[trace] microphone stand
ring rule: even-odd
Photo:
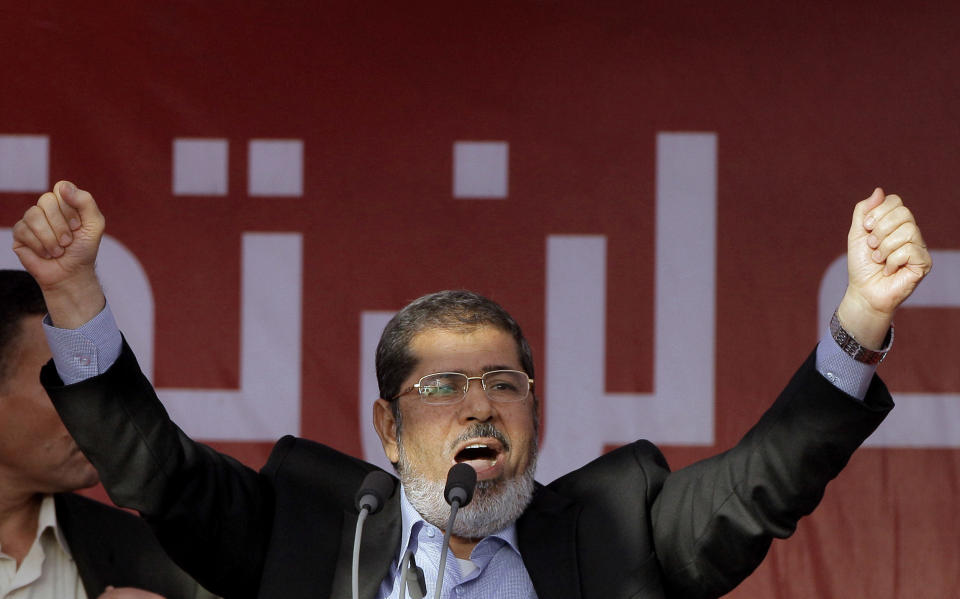
[[[359,559],[361,539],[363,525],[370,511],[368,507],[364,506],[358,515],[358,519],[355,531],[352,565],[352,595],[353,599],[359,599]]]
[[[374,470],[366,475],[355,498],[355,504],[359,511],[355,533],[352,564],[352,599],[359,599],[359,558],[363,525],[368,515],[379,512],[394,489],[394,479],[384,472],[379,470]]]
[[[437,582],[435,590],[434,599],[440,599],[442,584],[444,578],[446,559],[455,518],[459,508],[468,504],[472,499],[477,480],[476,471],[470,466],[464,463],[458,463],[449,470],[444,495],[446,500],[451,506],[451,512],[447,524],[441,550]]]
[[[451,503],[451,513],[445,530],[443,542],[438,571],[438,578],[435,590],[434,599],[440,599],[442,583],[444,578],[446,559],[447,561],[447,549],[449,548],[451,533],[454,522],[460,503],[459,498],[455,498]]]

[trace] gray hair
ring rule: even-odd
[[[392,401],[400,394],[402,384],[416,365],[416,358],[408,348],[414,336],[426,329],[435,328],[457,330],[470,329],[485,325],[495,327],[510,334],[515,340],[522,367],[530,378],[535,378],[532,351],[517,322],[497,303],[479,294],[465,290],[446,290],[422,296],[406,306],[389,321],[382,334],[376,352],[376,368],[380,397]]]

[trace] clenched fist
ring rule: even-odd
[[[932,268],[931,257],[912,213],[898,195],[887,195],[878,187],[870,197],[856,204],[848,237],[848,288],[838,310],[838,316],[843,327],[863,345],[875,349],[880,349],[896,310]]]
[[[105,301],[95,271],[96,257],[105,226],[105,220],[91,194],[66,181],[59,181],[50,192],[44,193],[13,227],[13,249],[26,270],[32,275],[43,290],[53,324],[62,328],[77,328],[94,316],[103,308]]]

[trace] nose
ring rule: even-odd
[[[469,381],[469,387],[462,402],[460,402],[461,408],[460,412],[461,418],[464,422],[474,421],[485,422],[491,419],[495,410],[493,403],[487,396],[483,388],[481,381],[478,379]]]

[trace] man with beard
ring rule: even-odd
[[[529,579],[524,576],[513,526],[533,497],[537,441],[537,408],[532,389],[533,362],[530,349],[516,321],[496,303],[469,291],[444,291],[422,297],[401,310],[385,327],[375,356],[381,397],[374,405],[374,423],[389,460],[395,465],[402,484],[401,504],[404,523],[400,549],[416,549],[418,564],[426,561],[425,574],[428,588],[435,588],[442,532],[450,513],[443,491],[447,472],[454,463],[466,462],[477,471],[478,482],[472,502],[459,511],[451,536],[451,547],[460,564],[447,583],[452,587],[475,580],[469,577],[480,567],[504,572],[473,583],[477,596],[493,596],[496,586],[481,594],[486,582],[518,589],[512,596],[532,596]]]
[[[531,351],[514,319],[494,302],[470,292],[442,292],[421,298],[402,310],[386,327],[377,350],[377,373],[381,396],[374,405],[374,425],[401,479],[381,513],[368,520],[360,555],[360,597],[397,597],[401,555],[412,550],[432,590],[443,576],[445,597],[716,597],[732,589],[760,563],[773,538],[790,536],[799,520],[817,505],[826,485],[893,406],[874,369],[892,341],[892,315],[930,269],[930,257],[910,211],[879,189],[855,207],[848,242],[849,285],[828,333],[770,409],[734,449],[672,473],[657,448],[643,440],[616,450],[544,487],[532,482],[536,458],[537,414]],[[170,421],[118,332],[93,269],[105,222],[91,195],[61,181],[14,226],[14,250],[45,292],[51,327],[47,327],[56,366],[46,365],[42,380],[68,428],[97,468],[114,500],[142,513],[169,552],[206,586],[227,597],[350,597],[351,549],[357,517],[353,495],[372,466],[308,440],[285,437],[276,444],[266,466],[258,473],[189,439]],[[439,541],[448,511],[438,498],[449,467],[463,461],[476,469],[481,489],[452,534],[453,561],[439,573]]]

